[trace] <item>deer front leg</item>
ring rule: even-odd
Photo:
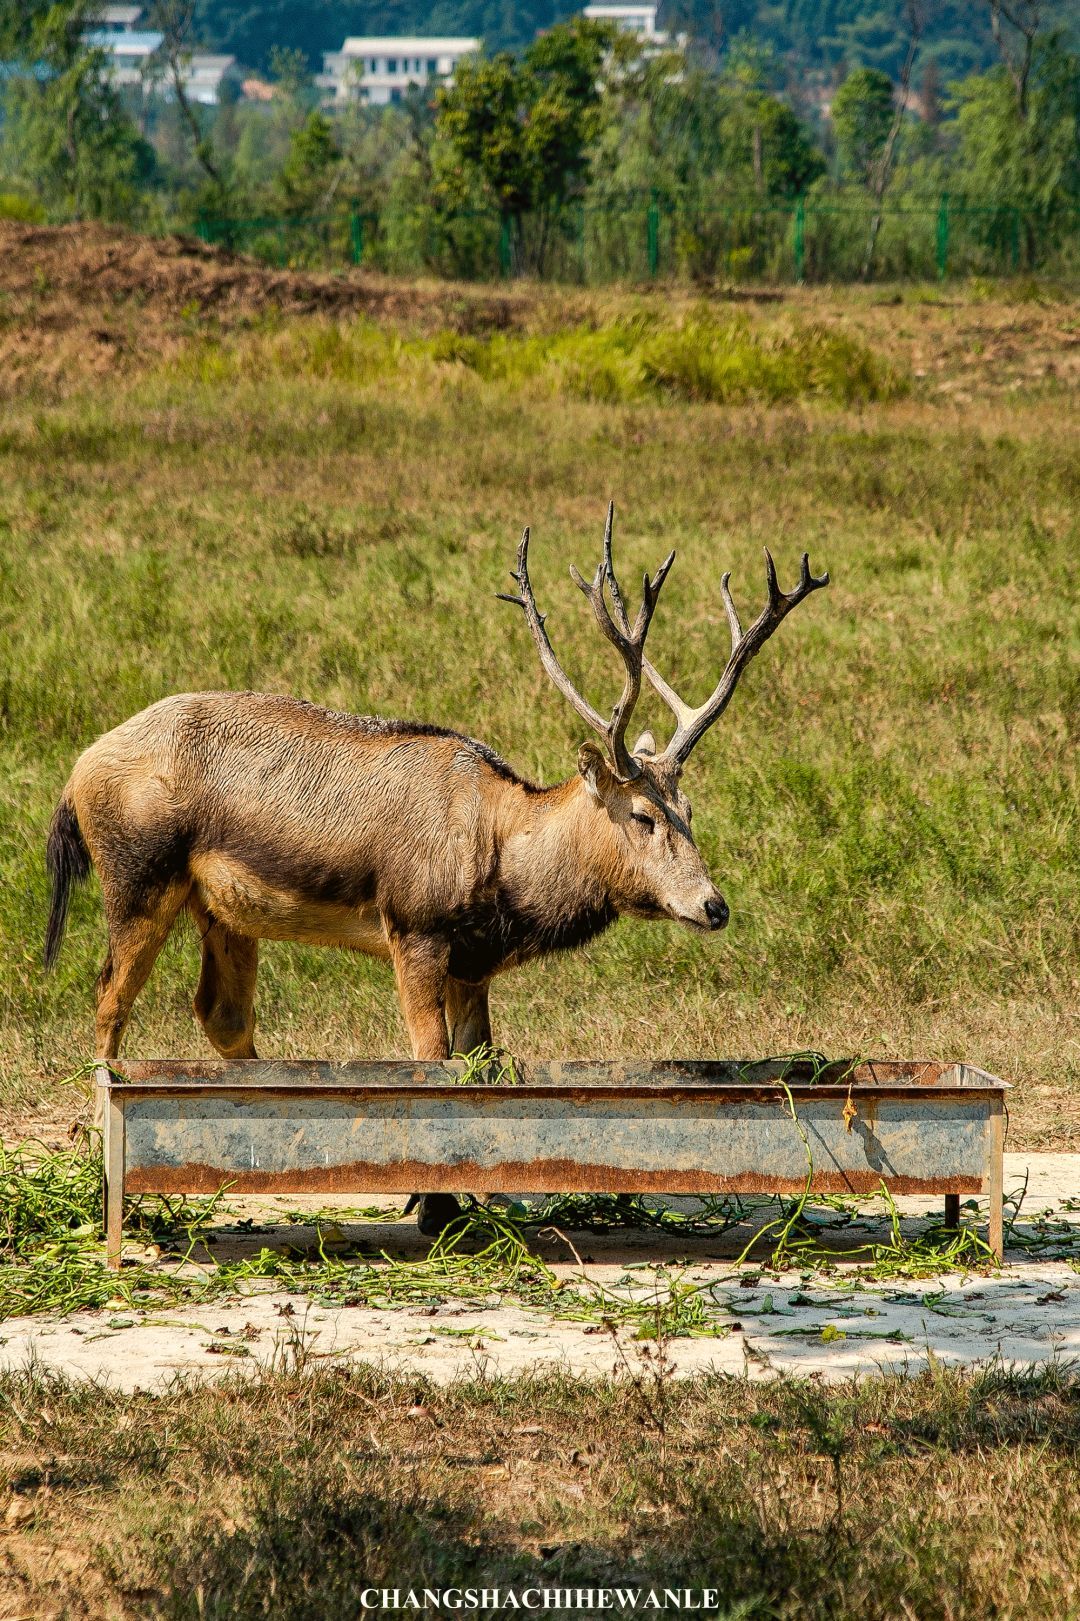
[[[451,1053],[466,1056],[482,1046],[490,1046],[492,1037],[488,1001],[488,986],[472,984],[449,978],[446,989],[445,1014]]]
[[[391,938],[391,954],[402,1013],[407,1029],[414,1059],[444,1060],[450,1055],[445,1013],[449,949],[441,942],[420,935]]]
[[[414,1058],[428,1060],[446,1059],[450,1052],[446,1015],[447,973],[449,950],[443,943],[423,937],[391,937],[391,953],[402,1012],[408,1031]],[[412,1194],[406,1206],[406,1214],[418,1204],[418,1229],[425,1237],[437,1238],[461,1213],[457,1199],[449,1193]]]

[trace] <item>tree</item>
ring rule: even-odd
[[[279,177],[278,185],[286,211],[295,214],[311,213],[326,205],[333,193],[335,176],[341,161],[341,153],[335,141],[333,127],[324,115],[316,111],[311,113],[305,123],[292,134],[290,151]]]
[[[1028,113],[1028,89],[1036,43],[1043,18],[1043,0],[1012,0],[1006,5],[1003,0],[988,0],[992,33],[1003,63],[1013,84],[1020,120],[1026,120]]]
[[[3,94],[4,139],[13,171],[53,213],[82,217],[137,218],[144,206],[144,196],[156,177],[153,152],[124,109],[110,81],[106,54],[87,41],[99,9],[91,0],[2,0],[0,7],[0,58],[18,69],[7,78]]]
[[[911,73],[918,52],[924,24],[921,0],[908,0],[909,40],[900,76],[899,92],[896,97],[892,120],[883,147],[872,172],[870,186],[875,205],[862,268],[862,280],[869,280],[882,220],[882,204],[893,173],[897,142],[907,110]]]
[[[717,90],[720,112],[718,128],[725,174],[752,181],[754,189],[763,194],[788,197],[798,195],[825,171],[824,161],[791,107],[766,88],[775,82],[779,71],[772,53],[739,37],[733,44]]]
[[[868,185],[885,149],[894,117],[893,83],[886,74],[871,68],[860,68],[851,73],[837,91],[831,113],[842,173]]]
[[[1027,71],[1023,112],[1014,77],[1003,64],[952,87],[959,139],[957,174],[965,190],[981,204],[997,211],[990,221],[997,233],[1013,228],[1018,207],[1021,213],[1025,260],[1030,265],[1037,263],[1040,242],[1051,244],[1062,229],[1073,224],[1080,206],[1080,58],[1056,35],[1036,42]]]
[[[553,218],[588,173],[590,144],[599,127],[600,82],[605,54],[613,39],[610,29],[579,17],[538,37],[517,62],[508,52],[461,62],[453,85],[437,92],[437,131],[445,150],[440,180],[445,195],[462,194],[476,173],[498,208],[503,221],[512,228],[519,257],[523,248],[523,217],[532,211],[541,216],[535,267],[542,270]]]
[[[195,0],[155,0],[149,11],[152,24],[163,36],[155,68],[159,74],[167,76],[181,118],[189,133],[195,158],[217,190],[223,188],[223,176],[214,156],[212,139],[203,129],[187,95],[186,78],[191,56],[189,40],[195,9]]]

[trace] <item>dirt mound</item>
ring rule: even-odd
[[[516,291],[401,282],[356,269],[334,274],[276,269],[186,236],[146,237],[102,225],[35,226],[0,221],[0,393],[17,391],[30,381],[56,391],[84,376],[116,370],[133,361],[163,358],[199,324],[211,321],[220,327],[240,326],[265,314],[356,314],[417,327],[451,327],[466,333],[502,330],[524,323],[530,301]]]

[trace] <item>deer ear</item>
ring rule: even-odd
[[[603,751],[596,743],[586,742],[580,746],[578,754],[578,769],[591,796],[599,802],[603,803],[608,792],[615,780]]]
[[[633,756],[642,757],[651,757],[656,755],[656,745],[655,738],[652,732],[648,730],[640,735],[631,751]]]

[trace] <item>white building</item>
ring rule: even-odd
[[[185,59],[183,75],[185,90],[189,99],[205,105],[216,105],[222,80],[235,68],[236,59],[234,55],[193,52]]]
[[[88,46],[101,50],[107,59],[109,76],[114,85],[121,88],[135,86],[143,82],[151,69],[151,60],[159,50],[163,42],[163,34],[156,31],[108,27],[89,32],[84,36]]]
[[[593,20],[612,23],[620,30],[631,34],[645,45],[664,48],[683,43],[683,36],[674,39],[668,31],[658,30],[656,21],[659,4],[637,4],[599,3],[586,5],[582,13],[585,17]]]
[[[375,105],[384,105],[400,100],[411,86],[425,86],[434,80],[449,82],[462,58],[479,50],[479,39],[459,37],[375,36],[346,38],[340,51],[324,53],[324,72],[315,80],[331,101],[340,102],[355,99]]]
[[[132,32],[142,13],[143,7],[139,5],[119,5],[107,4],[94,14],[95,32],[102,33]]]
[[[171,81],[158,54],[165,38],[161,31],[137,28],[145,8],[139,5],[106,4],[96,12],[93,29],[84,36],[88,44],[103,51],[108,60],[110,80],[119,88],[141,86],[149,90],[156,83],[167,98],[172,92]],[[235,56],[195,52],[185,52],[183,71],[184,88],[190,100],[209,105],[216,103],[221,81],[235,66]]]

